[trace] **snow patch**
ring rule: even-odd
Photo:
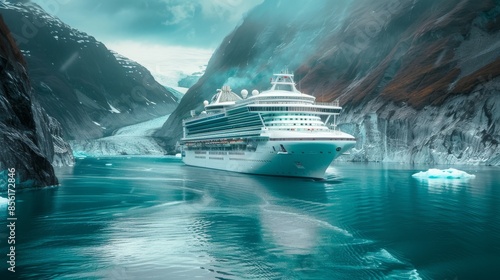
[[[102,125],[94,121],[92,122],[98,126],[100,126]]]
[[[443,169],[445,170],[437,169],[430,169],[427,171],[423,171],[413,174],[412,177],[420,179],[470,179],[475,178],[475,175],[469,174],[463,171],[452,168],[448,168],[450,169]]]
[[[110,110],[108,110],[112,113],[121,113],[119,110],[114,107],[108,102],[108,106],[109,104]]]
[[[40,85],[42,87],[48,90],[48,91],[53,92],[53,91],[48,85],[43,82],[41,82]]]

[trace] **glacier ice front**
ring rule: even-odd
[[[450,168],[442,170],[443,169],[430,169],[427,171],[423,171],[413,174],[412,177],[420,179],[468,179],[475,178],[475,175],[469,174],[466,172],[457,169],[451,168]]]

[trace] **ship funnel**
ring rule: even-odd
[[[248,95],[248,91],[245,89],[244,88],[241,92],[241,95],[243,99],[246,99]]]

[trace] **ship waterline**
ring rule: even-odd
[[[260,93],[254,90],[249,98],[247,90],[242,90],[240,98],[226,85],[214,95],[211,102],[204,101],[205,110],[198,115],[193,112],[192,117],[183,121],[184,136],[181,140],[183,162],[188,165],[244,173],[281,176],[323,178],[326,170],[333,160],[353,147],[356,142],[354,137],[337,129],[336,118],[342,109],[337,102],[327,103],[315,103],[315,97],[299,92],[295,87],[292,74],[275,74],[271,82],[272,86],[270,90]],[[327,124],[332,119],[334,124]]]
[[[225,150],[186,150],[184,156],[184,163],[189,165],[243,173],[284,176],[322,178],[326,170],[333,160],[346,150],[354,146],[355,142],[351,141],[338,142],[330,141],[277,141],[270,140],[260,144],[255,151],[235,150],[223,151]],[[206,166],[209,161],[211,166]]]

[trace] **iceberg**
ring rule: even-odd
[[[73,156],[76,158],[82,159],[90,156],[92,156],[87,153],[88,152],[82,151],[77,151],[73,150]]]
[[[430,169],[427,171],[423,171],[413,174],[412,177],[419,179],[470,179],[475,178],[475,175],[469,174],[466,172],[457,169],[451,168],[450,168],[442,170],[440,169]]]
[[[9,200],[9,199],[1,197],[0,198],[0,209],[5,208],[7,207]]]

